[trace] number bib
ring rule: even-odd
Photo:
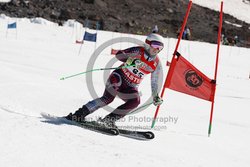
[[[145,76],[146,75],[153,72],[156,68],[158,64],[159,60],[158,57],[154,60],[153,61],[149,61],[145,60],[145,59],[144,55],[137,55],[139,56],[135,56],[134,59],[140,59],[143,63],[143,65],[139,68],[138,68],[131,66],[127,68],[123,68],[122,70],[125,75],[129,80],[131,83],[140,84],[143,79]]]
[[[138,84],[140,84],[145,75],[145,74],[136,68],[134,67],[129,67],[127,68],[123,68],[122,70],[125,75],[129,80],[130,81],[133,83]]]

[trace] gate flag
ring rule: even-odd
[[[15,21],[14,23],[8,24],[7,27],[9,29],[13,29],[17,28],[17,25]]]
[[[97,38],[97,33],[95,33],[93,34],[86,31],[84,35],[83,40],[92,42],[96,42]]]
[[[165,88],[167,88],[180,92],[206,100],[211,101],[213,101],[215,90],[215,81],[209,78],[200,71],[189,62],[182,56],[177,51],[175,56],[173,56],[171,64],[167,78],[167,81],[165,85]]]

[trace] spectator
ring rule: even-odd
[[[236,34],[234,37],[234,45],[238,46],[239,40],[238,36]]]
[[[183,33],[182,39],[190,40],[191,38],[191,33],[190,28],[186,26]]]
[[[227,38],[224,34],[222,34],[221,39],[222,44],[225,45],[229,45],[229,42]]]
[[[184,29],[182,36],[182,39],[189,40],[191,39],[191,33],[190,28],[186,26]],[[180,29],[177,31],[177,39],[179,37]]]
[[[159,26],[155,25],[152,31],[152,33],[158,33],[159,29],[158,31],[158,27]]]

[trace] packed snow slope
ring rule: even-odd
[[[248,23],[250,23],[250,17],[249,13],[250,7],[250,1],[248,0],[225,0],[223,6],[223,12],[231,15],[235,17],[240,20],[244,21]],[[196,4],[205,7],[218,11],[220,10],[219,5],[221,1],[222,0],[211,0],[207,1],[201,0],[191,0]]]
[[[250,137],[249,109],[250,105],[250,83],[249,79],[250,65],[250,49],[227,46],[221,46],[219,62],[217,86],[215,101],[214,116],[211,137],[207,135],[211,103],[206,101],[167,89],[164,98],[164,102],[161,107],[156,125],[152,130],[156,135],[155,139],[148,141],[140,141],[120,136],[113,137],[89,131],[73,125],[52,123],[48,122],[40,116],[41,111],[59,116],[64,116],[74,111],[93,98],[86,84],[92,84],[98,96],[102,95],[107,75],[102,71],[96,71],[92,73],[93,81],[89,80],[84,74],[62,81],[61,77],[85,71],[95,49],[107,41],[119,37],[128,37],[145,40],[144,36],[97,31],[97,43],[85,41],[83,45],[76,44],[75,40],[81,39],[85,30],[80,25],[68,22],[67,26],[60,27],[43,19],[28,20],[24,19],[12,19],[1,16],[0,21],[0,152],[0,166],[9,167],[25,167],[29,166],[44,167],[56,166],[65,167],[71,166],[78,167],[83,166],[92,167],[99,166],[108,167],[113,166],[118,167],[137,166],[150,167],[154,166],[189,167],[234,166],[248,167],[250,163],[249,157],[250,151],[249,141]],[[216,50],[217,46],[212,44],[186,41],[181,41],[179,52],[199,69],[205,73],[210,79],[214,77]],[[117,123],[118,126],[131,129],[140,129],[149,130],[155,109],[153,105],[143,111],[126,117]],[[94,68],[115,67],[121,64],[110,54],[111,48],[124,49],[135,44],[127,42],[110,45],[99,54],[94,64]],[[164,64],[170,60],[177,40],[166,38],[164,42],[165,48],[159,55],[163,65],[164,79],[169,68]],[[142,105],[151,96],[150,76],[146,76],[140,87]],[[107,110],[101,109],[87,117],[94,119],[108,114]],[[8,22],[17,21],[17,29],[6,29]],[[122,101],[117,99],[109,106],[114,108],[120,105]],[[91,33],[95,30],[86,30]]]

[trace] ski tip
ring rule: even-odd
[[[55,118],[57,117],[45,112],[41,112],[40,114],[43,118],[48,119]]]
[[[42,112],[39,114],[43,117],[45,117],[49,116],[49,114],[44,112]]]
[[[149,132],[145,132],[145,136],[147,139],[151,139],[155,138],[155,136],[153,132],[147,131]]]

